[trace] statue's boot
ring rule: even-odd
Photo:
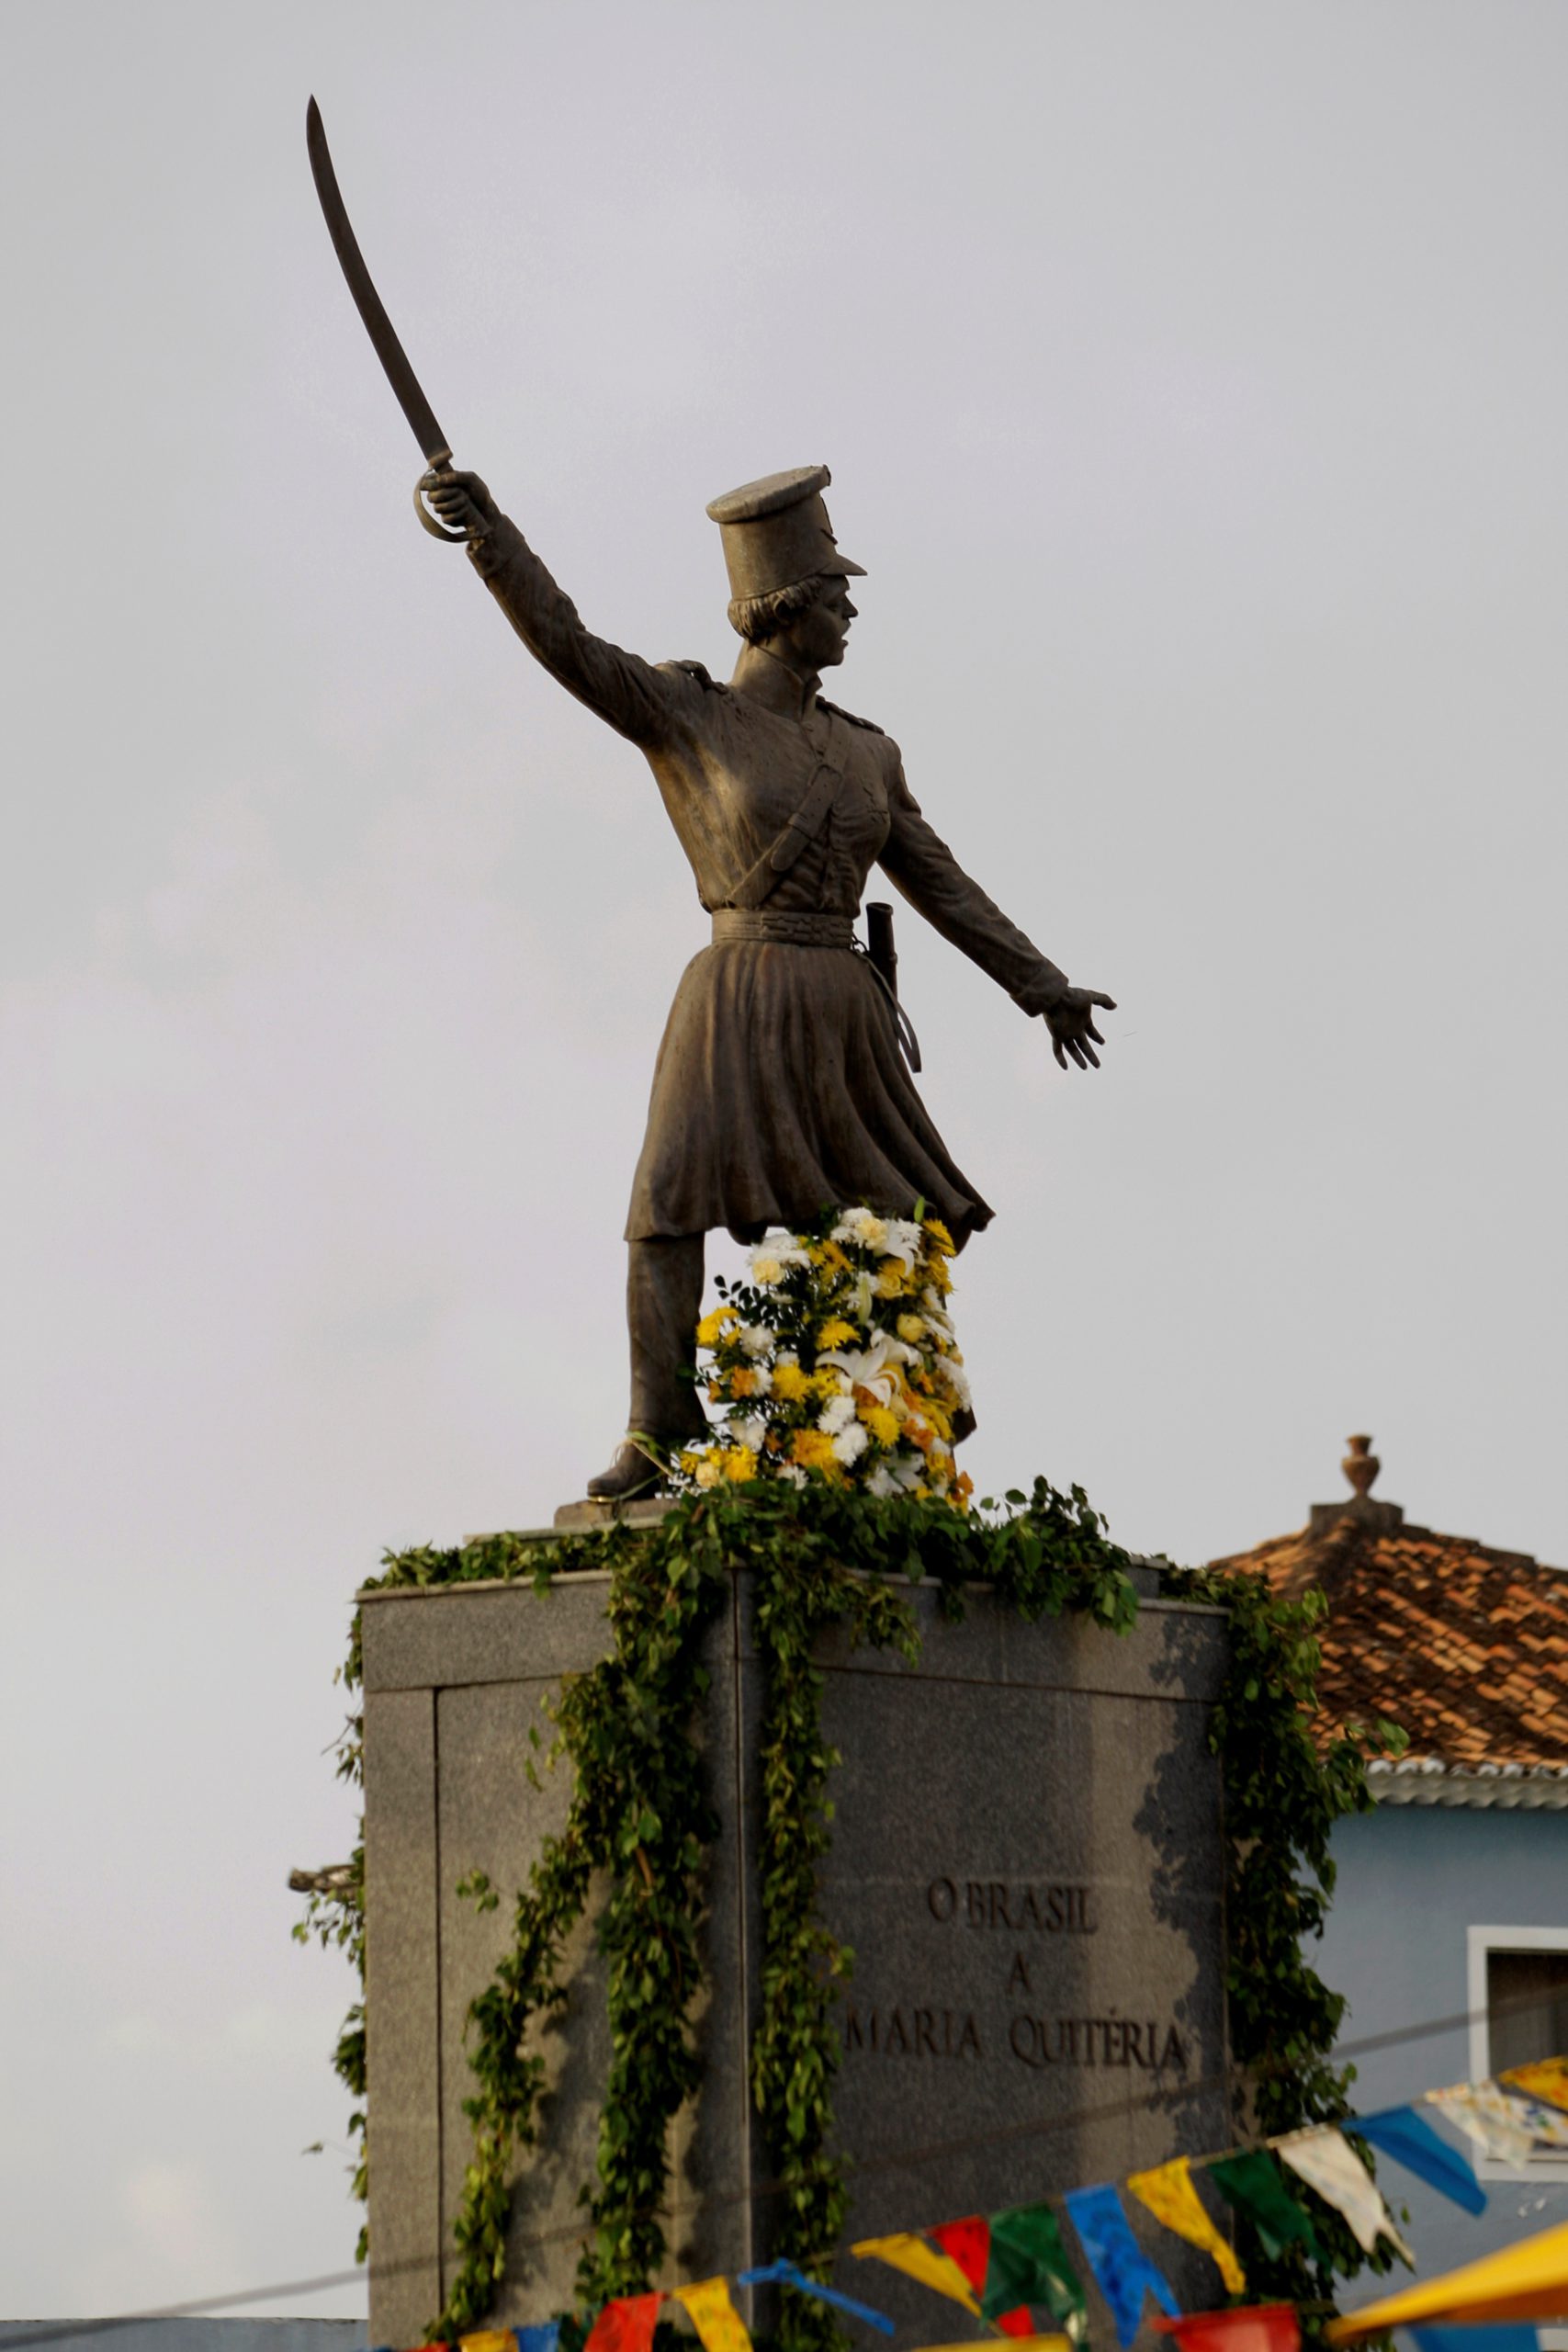
[[[655,1492],[663,1475],[661,1463],[629,1437],[619,1445],[608,1467],[588,1481],[586,1492],[592,1500],[615,1503],[632,1500]]]
[[[707,1433],[708,1425],[694,1385],[695,1335],[702,1297],[705,1236],[695,1235],[634,1239],[628,1250],[627,1319],[631,1363],[631,1400],[627,1433],[608,1467],[589,1482],[587,1493],[593,1500],[626,1501],[656,1490],[662,1476],[662,1462]]]

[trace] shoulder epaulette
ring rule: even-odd
[[[886,734],[886,730],[873,721],[839,707],[818,695],[818,707],[826,712],[842,718],[861,729],[880,735]]]
[[[680,672],[691,677],[704,688],[710,691],[722,691],[721,683],[714,679],[704,664],[694,660],[671,660],[656,665],[660,669],[669,672]]]

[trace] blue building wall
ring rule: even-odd
[[[1468,1929],[1474,1925],[1568,1929],[1568,1812],[1382,1806],[1339,1825],[1333,1843],[1339,1878],[1325,1938],[1307,1954],[1325,1982],[1351,2003],[1341,2034],[1346,2044],[1466,2014],[1470,2007]],[[1409,2208],[1408,2235],[1423,2276],[1430,2276],[1568,2218],[1568,2165],[1534,2165],[1515,2177],[1494,2178],[1479,2165],[1488,2211],[1472,2218],[1385,2158],[1379,2158],[1378,2179],[1393,2209]],[[1350,2056],[1358,2070],[1351,2100],[1360,2112],[1412,2101],[1425,2090],[1468,2079],[1472,2073],[1469,2026],[1450,2023],[1446,2029]],[[1346,2291],[1348,2305],[1388,2291],[1407,2276],[1401,2267],[1387,2281],[1359,2280]]]

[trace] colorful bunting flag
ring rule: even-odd
[[[660,2292],[652,2292],[634,2297],[612,2300],[600,2312],[585,2342],[584,2352],[650,2352],[659,2310],[664,2299]]]
[[[1272,2304],[1153,2320],[1153,2328],[1174,2337],[1181,2352],[1299,2352],[1301,2331],[1296,2311],[1289,2304]]]
[[[1504,2071],[1498,2079],[1505,2085],[1541,2099],[1555,2108],[1568,2109],[1568,2058],[1553,2057]]]
[[[558,2318],[547,2322],[533,2324],[513,2330],[518,2352],[558,2352],[562,2322]]]
[[[1013,2339],[1021,2352],[1073,2352],[1068,2337],[1059,2334],[1047,2334]],[[964,2344],[918,2347],[919,2352],[978,2352],[975,2340]]]
[[[688,2312],[705,2352],[753,2352],[748,2330],[735,2308],[727,2278],[720,2276],[673,2290],[673,2296]]]
[[[989,2218],[989,2257],[982,2300],[982,2314],[1017,2336],[1034,2332],[1032,2327],[1007,2326],[1007,2321],[1019,2308],[1046,2310],[1075,2343],[1082,2336],[1086,2312],[1084,2291],[1067,2256],[1057,2222],[1047,2204],[1011,2209]]]
[[[1539,2352],[1540,2337],[1535,2326],[1526,2324],[1499,2324],[1458,2326],[1425,2325],[1409,2328],[1409,2333],[1419,2352]]]
[[[1473,2215],[1484,2211],[1488,2200],[1465,2156],[1444,2141],[1413,2107],[1402,2107],[1354,2119],[1353,2129],[1372,2145]]]
[[[1247,2292],[1246,2275],[1230,2245],[1221,2234],[1201,2201],[1191,2175],[1190,2161],[1184,2155],[1151,2170],[1134,2174],[1125,2185],[1164,2226],[1209,2255],[1218,2267],[1227,2290],[1235,2295]]]
[[[461,2336],[457,2340],[459,2352],[517,2352],[515,2332],[510,2329],[484,2331]]]
[[[981,2314],[981,2306],[963,2270],[950,2254],[932,2245],[916,2233],[899,2233],[887,2236],[858,2242],[850,2248],[855,2256],[877,2258],[936,2291],[955,2301],[978,2318]]]
[[[1135,2241],[1114,2186],[1104,2185],[1067,2193],[1065,2201],[1096,2280],[1111,2312],[1122,2352],[1126,2352],[1141,2326],[1145,2295],[1151,2295],[1168,2315],[1179,2316],[1179,2307],[1167,2280]]]
[[[1326,2126],[1290,2135],[1275,2143],[1277,2154],[1325,2200],[1341,2214],[1365,2252],[1373,2254],[1380,2235],[1386,2235],[1415,2267],[1415,2256],[1396,2228],[1382,2195],[1366,2166],[1337,2127]]]
[[[928,2233],[931,2239],[956,2265],[977,2297],[983,2293],[989,2259],[990,2230],[988,2221],[979,2216],[971,2216],[939,2225]]]
[[[794,2262],[782,2258],[770,2265],[740,2273],[738,2283],[743,2286],[777,2283],[786,2284],[808,2296],[843,2311],[891,2336],[897,2332],[894,2319],[805,2275]]]
[[[1308,2216],[1286,2189],[1271,2155],[1262,2149],[1213,2162],[1206,2168],[1229,2201],[1253,2222],[1271,2255],[1292,2243],[1302,2244],[1315,2261],[1324,2260]]]
[[[1491,2158],[1517,2167],[1528,2163],[1535,2143],[1524,2117],[1523,2105],[1488,2083],[1461,2085],[1426,2094],[1428,2100]]]

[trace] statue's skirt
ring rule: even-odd
[[[844,948],[746,941],[709,946],[685,968],[671,1009],[654,1072],[647,1131],[634,1182],[626,1238],[638,1239],[728,1228],[739,1241],[753,1241],[769,1227],[796,1227],[827,1207],[865,1204],[880,1213],[908,1216],[918,1199],[949,1226],[959,1247],[993,1215],[953,1163],[908,1074],[897,1046],[891,1010],[866,959]]]

